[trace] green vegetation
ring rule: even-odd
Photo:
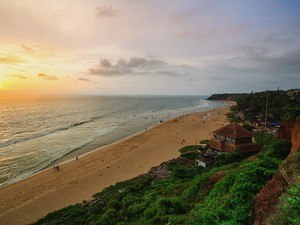
[[[280,163],[277,159],[270,157],[262,157],[256,160],[244,162],[238,167],[228,171],[229,172],[224,179],[218,182],[202,203],[200,203],[193,209],[192,213],[195,218],[190,224],[216,224],[249,224],[249,221],[251,213],[251,201],[255,194],[259,192],[264,185],[266,181],[270,179],[276,171]]]
[[[228,116],[232,122],[242,122],[242,120],[237,114],[237,112],[241,112],[245,116],[245,120],[252,121],[258,116],[263,119],[265,115],[266,105],[266,98],[268,93],[268,122],[279,121],[283,119],[292,120],[300,120],[300,93],[299,89],[291,90],[285,91],[281,90],[275,91],[267,91],[254,93],[244,94],[216,94],[209,97],[208,100],[232,100],[238,103],[237,105],[232,107],[230,112]]]
[[[258,146],[261,147],[264,151],[258,154],[260,155],[269,156],[269,155],[274,156],[279,159],[283,159],[282,160],[286,158],[290,152],[291,148],[291,143],[287,141],[283,140],[277,140],[274,134],[266,133],[264,132],[260,132],[256,134],[255,139]]]
[[[211,140],[204,139],[206,140],[202,140],[198,143],[205,145]]]
[[[285,144],[266,134],[260,133],[257,137],[257,141],[263,148],[262,152],[250,157],[241,153],[231,154],[223,154],[218,157],[216,163],[210,171],[193,165],[193,159],[197,146],[187,146],[180,150],[183,157],[165,163],[159,168],[167,167],[167,176],[161,179],[152,172],[124,182],[117,183],[96,194],[91,202],[73,205],[49,214],[34,224],[36,225],[75,224],[99,224],[103,225],[116,224],[122,225],[127,224],[167,224],[171,225],[182,224],[211,224],[225,224],[230,225],[249,224],[251,213],[251,203],[253,198],[261,189],[267,180],[269,180],[278,169],[283,157],[281,149]]]
[[[271,219],[271,224],[278,225],[296,225],[300,224],[300,185],[299,183],[292,186],[288,189],[286,194],[285,194],[281,197],[280,202],[278,206],[279,210],[279,212],[276,217],[276,218]]]
[[[181,157],[188,159],[192,159],[191,160],[195,159],[196,154],[196,150],[200,147],[198,145],[195,145],[191,146],[186,146],[180,149],[179,152],[181,153]]]
[[[238,112],[236,105],[230,107],[230,111],[227,115],[227,117],[231,123],[232,122],[240,123],[244,122],[244,119],[239,116],[237,112]]]
[[[281,165],[281,166],[288,175],[289,179],[289,185],[287,191],[281,196],[278,204],[277,209],[269,219],[269,224],[274,225],[293,225],[300,224],[300,186],[299,182],[300,172],[300,150],[294,154],[289,156]]]
[[[282,119],[290,121],[300,121],[300,109],[299,105],[297,106],[289,106],[285,108],[284,108],[283,112]]]

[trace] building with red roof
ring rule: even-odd
[[[213,132],[214,136],[214,138],[208,142],[207,147],[212,150],[214,150],[220,152],[234,152],[238,150],[240,150],[247,153],[250,152],[254,152],[259,151],[259,149],[256,144],[252,142],[252,139],[254,135],[248,130],[237,123],[230,123],[230,124],[217,130]]]

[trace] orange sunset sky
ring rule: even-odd
[[[0,94],[55,94],[130,95],[141,94],[184,95],[207,94],[223,92],[241,92],[280,88],[286,89],[300,87],[300,50],[299,46],[300,34],[300,1],[231,1],[167,0],[163,1],[137,0],[112,1],[90,0],[55,0],[51,1],[41,0],[0,0]]]

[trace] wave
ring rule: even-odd
[[[2,176],[5,180],[1,182],[0,183],[0,188],[2,188],[8,185],[19,181],[31,175],[43,170],[47,168],[58,160],[83,147],[94,141],[98,136],[92,136],[94,137],[85,138],[85,140],[81,142],[79,142],[71,146],[66,145],[68,146],[68,147],[62,150],[52,153],[54,152],[51,153],[52,157],[50,159],[49,155],[43,155],[39,154],[37,155],[38,159],[38,160],[33,159],[30,163],[31,164],[33,163],[37,165],[32,169],[26,170],[26,172],[19,173],[16,177],[14,174],[10,174],[10,173],[11,172],[3,171],[8,169],[9,167],[1,167],[0,165],[0,172]],[[16,160],[25,156],[31,155],[35,154],[32,152],[30,153],[20,154],[20,155],[9,157],[0,157],[0,162],[9,161],[15,161],[15,163],[11,162],[10,162],[9,166],[13,164],[19,165],[18,164]],[[105,128],[104,127],[102,128],[100,133],[98,134],[101,136],[110,133],[119,127],[115,125],[114,126],[110,126]]]
[[[79,122],[76,122],[68,126],[54,129],[40,132],[36,134],[21,138],[16,139],[12,139],[2,142],[0,142],[0,147],[7,147],[7,146],[23,142],[46,136],[54,133],[67,130],[84,124],[92,122],[98,119],[100,119],[106,116],[107,115],[101,115],[103,116],[93,117],[91,119]]]
[[[218,103],[212,102],[208,100],[206,100],[200,99],[195,105],[189,106],[184,106],[179,108],[173,109],[169,109],[164,106],[159,107],[155,109],[151,110],[145,112],[132,115],[128,118],[136,118],[149,117],[153,117],[156,119],[167,119],[173,117],[179,116],[184,114],[199,111],[203,111],[203,110],[212,108],[216,107]]]

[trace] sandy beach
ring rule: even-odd
[[[59,171],[55,171],[51,168],[43,171],[19,182],[6,187],[0,190],[0,225],[14,225],[31,223],[51,212],[72,204],[91,199],[92,195],[117,182],[129,179],[145,173],[152,167],[156,166],[165,161],[175,158],[179,156],[178,150],[185,145],[194,145],[201,140],[210,138],[213,131],[222,126],[228,124],[225,114],[229,111],[229,106],[224,107],[204,112],[194,113],[179,117],[162,123],[152,128],[92,152],[83,156],[80,156],[78,160],[74,160],[60,165]],[[229,105],[234,103],[228,102]]]

